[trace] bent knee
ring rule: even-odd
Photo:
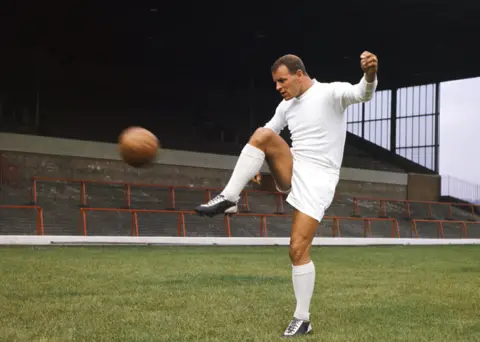
[[[289,255],[291,260],[293,264],[299,263],[303,261],[305,262],[308,261],[309,257],[309,250],[311,242],[309,238],[303,237],[298,237],[294,238],[292,237],[290,245]]]
[[[258,147],[261,146],[265,146],[276,134],[273,130],[263,127],[259,127],[261,128],[257,128],[257,129],[251,137],[249,143],[253,145]]]

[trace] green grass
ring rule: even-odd
[[[291,269],[286,248],[278,247],[59,247],[42,248],[0,248],[0,340],[33,341],[278,341],[294,310],[294,298],[291,283]],[[312,254],[316,267],[316,286],[311,311],[314,334],[302,340],[315,341],[480,341],[480,247],[470,246],[410,247],[352,248],[314,248]]]

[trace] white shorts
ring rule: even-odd
[[[308,162],[297,160],[293,162],[291,189],[286,201],[296,209],[320,222],[321,222],[325,212],[331,204],[334,198],[335,190],[339,180],[339,175],[326,172],[323,168]]]

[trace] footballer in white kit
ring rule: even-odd
[[[322,83],[309,76],[301,59],[294,55],[286,55],[276,60],[271,69],[273,79],[283,99],[276,109],[274,116],[264,126],[257,129],[243,149],[227,185],[220,194],[208,202],[197,206],[196,212],[201,215],[212,216],[220,214],[237,213],[240,194],[250,180],[259,181],[259,171],[266,160],[278,190],[287,193],[287,201],[293,208],[293,220],[290,238],[290,249],[289,253],[292,264],[292,279],[296,302],[296,307],[292,319],[283,334],[284,337],[303,335],[312,332],[310,320],[310,304],[313,293],[315,280],[315,268],[309,252],[318,225],[333,200],[342,162],[346,137],[346,108],[351,105],[371,100],[377,87],[378,60],[374,54],[366,51],[360,55],[360,64],[364,75],[357,84],[342,82]],[[292,145],[291,148],[279,134],[287,125],[291,135]]]

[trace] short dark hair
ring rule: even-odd
[[[284,65],[288,70],[290,74],[294,74],[299,70],[300,70],[306,75],[308,75],[304,64],[302,60],[297,56],[291,54],[287,54],[277,59],[274,63],[271,68],[271,71],[274,72],[281,66]]]

